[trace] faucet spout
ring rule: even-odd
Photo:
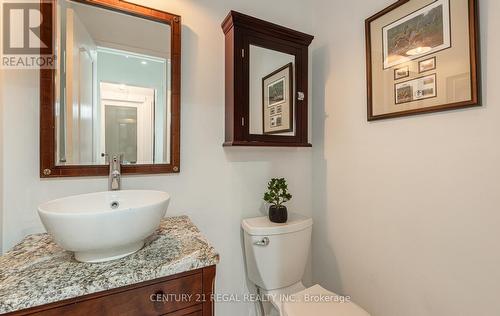
[[[111,176],[110,190],[120,190],[121,184],[120,178],[120,174],[116,171],[115,170]]]
[[[109,166],[110,164],[110,170],[108,182],[108,189],[109,191],[113,191],[120,190],[121,188],[121,167],[123,154],[119,154],[117,155],[113,155],[111,160],[110,161]]]

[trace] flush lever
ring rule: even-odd
[[[254,242],[254,245],[261,246],[268,246],[270,242],[269,238],[268,237],[264,237],[263,239],[262,237],[262,240]]]

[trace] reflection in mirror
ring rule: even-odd
[[[124,154],[124,164],[163,164],[170,163],[171,116],[170,73],[171,30],[168,25],[96,7],[65,0],[59,0],[57,19],[58,30],[57,39],[58,66],[56,76],[56,160],[59,165],[93,165],[106,163],[103,153],[110,155]]]
[[[295,56],[288,54],[252,45],[250,45],[249,96],[249,101],[250,113],[249,118],[250,134],[291,136],[295,135],[295,104],[294,100],[295,90],[295,80],[294,76],[295,62]]]

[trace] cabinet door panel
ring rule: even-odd
[[[198,300],[202,292],[202,275],[200,273],[180,278],[135,289],[81,302],[79,302],[36,313],[29,315],[58,316],[86,316],[90,315],[97,316],[154,316],[166,314],[198,304]]]

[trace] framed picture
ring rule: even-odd
[[[394,70],[394,80],[398,80],[409,77],[410,73],[409,66],[404,66],[406,67],[396,68]]]
[[[419,73],[421,73],[436,69],[436,57],[431,57],[433,58],[426,59],[418,62]]]
[[[274,71],[262,79],[263,103],[263,120],[264,134],[273,134],[293,131],[293,64],[290,63]]]
[[[368,120],[375,120],[480,105],[479,60],[477,0],[400,0],[369,18],[365,22],[366,34],[368,110]],[[431,71],[433,73],[425,76],[420,75]]]
[[[433,98],[437,96],[436,74],[418,78],[395,84],[395,103],[398,104],[406,103],[426,99]]]
[[[439,51],[451,47],[450,12],[450,0],[437,0],[417,10],[382,28],[384,61],[384,69]]]

